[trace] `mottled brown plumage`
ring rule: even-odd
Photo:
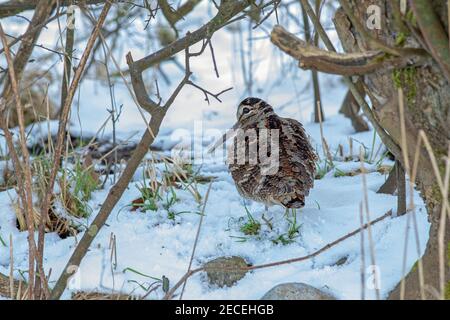
[[[257,164],[247,161],[243,164],[237,162],[238,144],[235,139],[234,145],[234,160],[228,165],[239,192],[243,197],[270,205],[278,204],[288,208],[302,208],[305,204],[305,198],[314,184],[316,155],[311,145],[303,127],[299,122],[293,119],[279,117],[270,105],[258,98],[247,98],[240,103],[237,113],[237,122],[233,129],[241,129],[245,132],[251,131],[256,132],[256,136],[246,137],[246,150],[257,139],[261,140],[261,129],[278,129],[279,137],[279,165],[276,171],[266,175],[264,170],[263,163],[258,156]],[[267,152],[270,157],[271,151],[269,147]],[[258,141],[258,147],[262,141]],[[250,159],[246,154],[246,160]]]

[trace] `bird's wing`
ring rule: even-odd
[[[280,154],[280,164],[283,176],[283,179],[288,186],[287,187],[291,192],[287,195],[288,197],[285,201],[291,202],[297,199],[304,204],[304,197],[309,194],[309,190],[313,187],[315,176],[316,167],[315,162],[317,158],[316,154],[310,143],[309,138],[303,127],[298,121],[291,119],[281,118],[282,129],[280,135],[280,150],[283,150]]]

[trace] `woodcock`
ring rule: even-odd
[[[315,162],[317,158],[303,127],[299,122],[293,119],[279,117],[268,103],[258,98],[247,98],[239,104],[237,112],[237,122],[233,127],[233,131],[250,132],[256,132],[256,139],[261,140],[263,129],[270,132],[277,132],[278,138],[277,158],[278,162],[275,172],[266,175],[264,165],[258,156],[258,161],[249,161],[249,150],[246,155],[244,163],[237,161],[236,157],[239,153],[237,139],[234,139],[233,152],[234,161],[229,161],[229,169],[239,192],[244,198],[263,203],[267,206],[274,205],[280,205],[286,208],[302,208],[305,204],[305,197],[309,195],[309,190],[313,187],[315,175]],[[252,142],[251,134],[245,141],[247,149]],[[271,147],[265,149],[270,157]],[[225,142],[225,134],[219,144]],[[261,141],[256,144],[260,145]],[[266,145],[270,145],[269,141]]]

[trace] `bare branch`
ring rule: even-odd
[[[97,23],[87,43],[86,48],[81,58],[68,92],[67,97],[61,110],[60,119],[57,136],[57,140],[54,153],[53,165],[46,191],[41,207],[41,219],[39,229],[39,234],[38,245],[41,250],[43,250],[44,237],[45,233],[45,218],[47,215],[51,197],[53,193],[53,189],[56,178],[56,176],[60,166],[60,158],[62,153],[64,142],[64,138],[69,115],[74,95],[79,83],[88,59],[101,28],[111,7],[111,3],[107,1],[104,6]]]
[[[359,228],[341,237],[334,241],[327,244],[321,248],[308,255],[290,259],[273,262],[265,264],[250,266],[242,268],[237,267],[229,268],[211,268],[211,270],[228,271],[226,270],[234,271],[239,270],[248,271],[269,268],[284,265],[295,263],[307,260],[315,257],[344,241],[356,235],[366,229],[384,220],[389,217],[392,217],[392,211],[390,211],[378,218],[363,225]],[[196,269],[188,271],[166,294],[163,298],[163,300],[170,300],[173,296],[178,288],[186,282],[188,278],[197,273],[204,270],[204,266]]]
[[[450,49],[448,36],[435,11],[428,1],[424,0],[410,0],[416,18],[425,41],[434,58],[440,66],[448,82],[450,83]],[[448,13],[449,17],[450,13]]]
[[[397,189],[397,167],[398,163],[396,162],[394,166],[392,168],[384,184],[378,189],[377,193],[384,194],[394,195],[394,194]]]
[[[40,0],[13,0],[0,4],[0,18],[3,18],[11,16],[16,15],[24,11],[37,9],[39,6]],[[87,4],[98,4],[106,2],[106,0],[62,0],[58,3],[60,7],[68,6],[72,3],[76,5],[80,3]],[[48,8],[46,8],[50,11],[53,9],[54,1],[47,3]]]
[[[153,65],[160,62],[198,42],[203,40],[203,46],[199,53],[195,53],[190,55],[197,55],[202,53],[209,41],[204,39],[210,39],[213,33],[224,26],[236,15],[246,8],[250,4],[246,1],[241,0],[237,1],[222,1],[216,16],[203,26],[197,30],[174,42],[170,45],[160,50],[137,61],[134,61],[129,53],[127,56],[127,62],[129,66],[131,80],[137,100],[142,108],[150,113],[152,113],[160,107],[159,104],[152,100],[145,87],[142,75],[142,72]],[[224,92],[214,95],[208,92],[202,90],[205,94],[208,102],[208,93],[219,101],[221,100],[217,97]]]
[[[158,0],[158,4],[163,12],[164,16],[172,27],[174,27],[177,22],[182,19],[194,9],[202,0],[188,0],[180,6],[177,10],[173,10],[173,8],[168,4],[167,0]]]
[[[208,187],[205,197],[201,213],[196,235],[191,255],[187,273],[191,271],[192,264],[195,254],[196,249],[198,242],[201,228],[204,216],[205,216],[205,211],[209,196],[210,191],[212,186],[212,182],[211,182]],[[180,299],[181,301],[184,292],[187,281],[185,281],[183,285],[182,291],[180,295]]]
[[[346,76],[363,75],[374,72],[381,69],[388,70],[403,68],[410,65],[416,65],[423,62],[423,57],[414,54],[397,57],[389,56],[381,51],[370,51],[342,54],[331,51],[326,51],[309,44],[290,33],[280,26],[275,26],[271,34],[271,41],[282,50],[299,61],[299,67],[306,70],[311,69],[326,73],[342,75]]]
[[[225,89],[216,94],[212,93],[209,91],[196,84],[191,81],[189,81],[186,83],[202,91],[205,97],[205,100],[209,105],[210,103],[209,95],[215,99],[219,102],[222,102],[221,98],[220,100],[220,95],[229,91],[233,89],[232,87]]]
[[[315,123],[319,123],[319,116],[324,122],[325,120],[322,104],[321,101],[320,86],[318,74],[317,70],[311,70],[311,74],[313,86],[314,100],[314,105],[319,106],[320,104],[320,109],[314,108],[314,119]],[[311,38],[311,30],[309,21],[308,16],[304,8],[302,6],[302,17],[304,30],[304,34],[306,42],[310,44]],[[317,48],[319,42],[319,38],[317,32],[314,36],[314,44]],[[316,12],[319,13],[320,11],[321,1],[316,1]],[[320,111],[320,116],[319,114]]]
[[[243,0],[228,0],[226,1],[222,1],[218,12],[215,17],[199,29],[184,37],[174,42],[170,45],[135,62],[133,68],[135,72],[142,71],[184,50],[185,48],[211,36],[215,32],[227,24],[235,16],[249,6],[249,1]]]
[[[372,124],[383,142],[389,149],[393,153],[397,156],[401,156],[401,150],[397,143],[393,139],[385,130],[379,123],[372,110],[356,86],[353,82],[351,78],[347,77],[343,77],[345,82],[351,91],[354,97],[358,103],[361,107],[364,113],[368,119]],[[324,43],[329,51],[336,51],[334,46],[313,10],[307,0],[300,0],[302,4],[309,16],[321,38]]]
[[[16,77],[18,82],[20,82],[21,76],[24,69],[29,60],[35,44],[39,36],[41,31],[44,26],[43,22],[48,20],[51,12],[52,7],[56,0],[39,0],[41,1],[34,1],[37,2],[36,9],[32,19],[23,37],[22,36],[22,41],[14,60],[14,69]],[[7,101],[8,101],[11,94],[10,82],[6,82],[2,93],[2,97]],[[40,27],[36,28],[37,25],[40,25]],[[3,46],[6,48],[7,44]]]
[[[399,216],[403,215],[407,213],[406,200],[406,189],[405,170],[400,162],[397,159],[396,164],[396,174],[398,190],[397,199],[397,216]]]
[[[68,27],[66,31],[66,39],[65,48],[64,67],[62,81],[61,99],[60,103],[61,107],[63,106],[67,96],[67,93],[70,82],[72,66],[72,57],[74,45],[74,41],[75,35],[74,36],[75,27]],[[67,14],[67,19],[76,19],[75,18],[74,12],[68,13]]]
[[[20,41],[26,36],[33,32],[37,31],[39,28],[43,28],[44,27],[49,23],[56,19],[62,15],[66,13],[64,12],[60,12],[58,13],[57,13],[53,16],[49,18],[45,21],[37,25],[33,25],[32,28],[30,28],[24,33],[18,37],[15,37],[12,41],[8,43],[8,47],[10,48],[16,44]],[[4,53],[4,48],[0,48],[0,54]]]
[[[66,287],[67,281],[73,272],[80,264],[87,252],[89,247],[101,228],[104,226],[110,214],[122,195],[158,133],[162,122],[168,109],[174,101],[176,97],[187,82],[191,73],[189,65],[189,58],[197,53],[190,54],[188,48],[193,44],[210,37],[216,31],[228,23],[231,18],[241,12],[248,5],[246,1],[223,1],[221,5],[218,13],[211,21],[201,28],[155,53],[135,62],[129,52],[127,55],[127,61],[130,71],[134,93],[140,106],[151,114],[151,118],[148,124],[148,128],[145,132],[128,162],[122,174],[115,185],[111,188],[97,215],[87,230],[78,244],[54,287],[51,295],[51,299],[59,299]],[[185,49],[186,55],[186,65],[185,75],[164,106],[160,106],[151,99],[146,91],[142,76],[143,71],[159,61],[168,58],[181,51]]]
[[[369,127],[367,123],[359,112],[360,111],[360,107],[357,102],[350,90],[348,90],[340,108],[339,113],[342,113],[346,117],[350,119],[352,123],[352,125],[356,132],[361,132],[368,131]],[[359,88],[363,88],[362,84],[360,79],[355,85]],[[362,92],[364,90],[358,89]]]
[[[19,125],[19,142],[22,152],[23,162],[21,168],[23,170],[16,173],[24,176],[23,189],[21,193],[22,199],[22,206],[26,213],[26,217],[28,233],[29,253],[29,279],[30,287],[33,288],[34,280],[34,272],[36,252],[36,244],[34,238],[35,227],[32,194],[32,181],[30,159],[29,153],[27,148],[25,128],[24,112],[19,93],[19,86],[11,54],[7,44],[6,37],[4,33],[2,25],[0,23],[0,35],[2,43],[5,49],[5,54],[8,66],[9,81],[15,101]],[[32,289],[28,294],[29,300],[34,298]],[[1,114],[2,122],[4,121],[5,113]]]

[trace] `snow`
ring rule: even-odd
[[[282,207],[271,207],[266,217],[275,226],[272,232],[261,218],[265,208],[260,204],[251,203],[247,206],[254,218],[262,223],[260,236],[246,236],[239,230],[239,219],[247,218],[244,205],[225,166],[220,164],[205,164],[200,171],[201,175],[217,177],[211,189],[194,261],[194,268],[216,257],[236,255],[244,257],[248,263],[255,265],[308,255],[340,237],[360,227],[359,207],[364,195],[361,175],[337,177],[330,175],[316,181],[304,208],[297,211],[297,222],[300,227],[299,236],[291,243],[286,245],[273,243],[273,239],[287,231],[288,225]],[[139,181],[134,181],[129,187],[95,240],[64,297],[69,299],[69,293],[80,289],[110,292],[114,290],[137,294],[145,294],[140,285],[146,286],[154,281],[146,276],[161,278],[164,274],[173,285],[186,272],[192,250],[199,219],[199,205],[188,191],[176,190],[179,200],[173,208],[175,212],[190,211],[176,216],[175,221],[169,220],[165,209],[161,208],[156,212],[129,211],[131,202],[139,196]],[[250,272],[234,287],[223,289],[209,286],[203,274],[198,274],[189,279],[184,296],[187,299],[257,299],[274,286],[284,282],[304,282],[331,292],[340,299],[359,299],[361,294],[360,281],[361,256],[360,235],[355,235],[315,258],[298,263]],[[401,278],[403,255],[407,215],[397,218],[387,218],[372,227],[373,244],[380,277],[380,292],[384,298]],[[13,235],[15,268],[17,276],[27,268],[27,241],[25,232],[18,232],[10,202],[15,192],[7,191],[0,193],[0,205],[4,209],[0,219],[0,235],[4,240]],[[76,238],[59,239],[54,233],[46,236],[45,266],[47,270],[52,269],[51,281],[55,281],[68,259],[76,243]],[[373,220],[396,208],[396,197],[375,193],[387,177],[374,170],[368,170],[367,180],[370,216]],[[422,254],[427,240],[429,226],[424,205],[418,194],[414,193]],[[333,136],[335,143],[348,141],[345,131],[337,125],[348,126],[347,120],[340,116],[333,116],[324,126],[326,132],[338,128]],[[108,190],[108,184],[104,190],[97,190],[89,204],[94,212],[86,223],[94,218]],[[409,232],[410,247],[406,259],[406,270],[410,269],[417,259],[413,233]],[[0,244],[0,272],[7,273],[9,266],[9,249]],[[117,266],[112,270],[109,247],[111,234],[116,236]],[[345,172],[360,169],[361,163],[353,162],[337,163],[336,167]],[[365,265],[371,265],[368,235],[365,231]],[[313,141],[320,141],[320,136],[315,135],[318,124],[307,124],[308,132],[312,134]],[[373,133],[358,134],[362,140],[370,141]],[[148,298],[154,299],[163,297],[162,291],[158,290]],[[366,289],[366,298],[375,298],[375,290]],[[347,257],[347,261],[341,266],[333,265],[342,257]],[[208,185],[199,185],[200,194],[205,195]],[[370,269],[366,269],[366,277],[370,279]],[[146,275],[139,275],[130,269]],[[365,164],[366,169],[372,166]]]
[[[224,163],[214,160],[193,167],[205,176],[214,176],[193,264],[193,269],[216,257],[236,255],[244,257],[249,264],[257,265],[307,255],[360,227],[360,204],[365,198],[359,158],[361,145],[372,158],[365,162],[370,219],[374,220],[391,210],[396,213],[397,197],[375,193],[388,176],[377,171],[379,164],[392,165],[390,161],[382,158],[383,149],[377,154],[381,141],[373,132],[354,133],[349,120],[336,113],[346,92],[336,77],[321,75],[321,82],[327,85],[322,94],[326,120],[323,124],[323,133],[333,156],[340,145],[348,161],[337,159],[332,170],[316,181],[304,208],[295,212],[299,233],[290,244],[273,243],[275,238],[288,232],[289,224],[282,207],[271,207],[264,217],[272,221],[273,231],[263,221],[264,206],[256,203],[246,204],[254,219],[262,223],[259,236],[245,236],[239,227],[247,217],[243,199],[239,195]],[[129,186],[91,246],[78,271],[71,279],[63,298],[69,299],[71,293],[80,290],[116,291],[144,295],[144,287],[165,276],[173,286],[187,270],[199,221],[199,204],[187,190],[176,190],[178,200],[172,208],[173,212],[182,212],[173,220],[168,219],[167,212],[161,205],[157,211],[130,211],[130,203],[140,196],[139,188],[145,169],[143,165],[138,170]],[[364,258],[366,279],[365,298],[375,299],[375,291],[371,285],[371,250],[366,229],[364,257],[361,252],[359,233],[312,259],[273,268],[251,271],[232,288],[219,288],[208,285],[205,274],[199,273],[188,279],[184,299],[257,299],[277,284],[288,282],[303,282],[332,293],[339,299],[361,299],[361,262]],[[192,67],[197,82],[215,93],[231,86],[236,88],[222,96],[223,104],[213,100],[207,105],[201,92],[191,87],[184,88],[169,111],[154,145],[167,151],[179,142],[193,139],[195,146],[201,148],[208,144],[207,139],[233,125],[237,103],[247,95],[231,31],[214,34],[213,40],[220,77],[214,75],[211,57],[207,54],[193,60]],[[254,38],[263,35],[266,41],[255,40],[253,50],[256,60],[254,94],[266,99],[280,116],[295,118],[303,123],[320,157],[324,159],[319,125],[310,122],[313,109],[310,87],[303,88],[309,81],[309,73],[298,70],[285,75],[280,86],[273,86],[273,74],[279,74],[292,61],[272,48],[264,32],[255,32]],[[411,269],[418,258],[413,231],[405,238],[409,218],[415,213],[420,243],[419,251],[422,255],[428,238],[429,225],[423,201],[415,190],[413,195],[416,211],[401,217],[387,218],[372,227],[373,247],[381,297],[385,298],[407,271]],[[83,81],[77,94],[71,116],[70,132],[86,136],[96,133],[109,116],[110,98],[108,88],[88,79]],[[13,239],[15,276],[19,279],[28,268],[27,233],[18,231],[11,202],[16,198],[15,190],[0,192],[0,273],[9,274],[9,235]],[[146,128],[143,118],[125,86],[118,82],[115,86],[116,105],[123,105],[124,110],[118,123],[118,139],[137,142]],[[54,284],[83,233],[74,236],[62,240],[55,234],[46,234],[45,267],[47,272],[51,269],[50,285]],[[57,121],[36,124],[27,128],[30,145],[57,131]],[[94,212],[83,222],[87,226],[96,215],[112,184],[111,176],[104,188],[95,192],[88,204]],[[165,69],[172,83],[161,89],[166,97],[183,74],[172,64]],[[42,35],[43,44],[54,44],[55,24]],[[111,233],[116,237],[117,266],[111,262]],[[98,137],[111,138],[111,126],[108,122]],[[159,299],[165,294],[159,288],[146,298]],[[147,52],[133,48],[135,61]],[[205,196],[208,184],[199,184],[200,195]],[[121,65],[125,66],[124,53],[117,57]],[[348,258],[343,265],[335,265],[343,257]],[[410,245],[404,257],[404,248],[406,239]],[[4,137],[0,135],[0,144],[5,151]],[[178,54],[179,61],[183,61],[183,54]],[[350,151],[349,138],[354,142]],[[203,18],[204,12],[193,18]],[[402,270],[403,256],[406,268]]]

